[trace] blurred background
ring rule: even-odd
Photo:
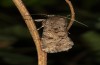
[[[74,7],[76,15],[76,20],[87,25],[89,27],[87,27],[76,22],[75,21],[69,32],[72,34],[69,34],[69,36],[72,40],[74,43],[74,45],[72,49],[71,49],[67,52],[63,52],[51,54],[48,54],[48,65],[53,65],[57,64],[62,65],[100,65],[100,0],[71,0],[72,3]],[[0,4],[0,65],[37,65],[37,55],[36,48],[31,36],[27,27],[22,17],[16,7],[12,1],[13,0],[0,0],[1,1]],[[22,0],[31,14],[51,14],[57,15],[66,16],[70,14],[70,10],[68,6],[65,1],[66,0],[41,0],[43,1],[37,0]],[[40,23],[36,23],[37,27],[40,27]],[[41,35],[41,31],[39,31],[40,33]],[[35,17],[33,15],[31,16]]]

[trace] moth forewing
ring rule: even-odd
[[[71,47],[72,49],[73,43],[68,36],[67,29],[66,31],[67,27],[67,19],[65,17],[61,16],[54,15],[56,16],[47,16],[49,17],[45,20],[44,20],[43,24],[44,23],[43,25],[44,27],[42,36],[41,40],[42,42],[41,47],[42,45],[42,50],[48,53],[55,53],[64,51],[68,51]]]

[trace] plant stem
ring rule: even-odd
[[[68,5],[69,5],[71,12],[71,19],[67,28],[67,31],[70,29],[75,19],[75,14],[74,9],[72,4],[69,0],[65,0]]]
[[[26,24],[30,32],[35,43],[38,55],[38,65],[47,65],[47,53],[43,52],[41,49],[41,43],[39,35],[37,29],[33,20],[25,6],[22,1],[23,0],[12,0],[18,9],[22,16],[25,21]]]

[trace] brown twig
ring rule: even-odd
[[[21,0],[12,0],[20,12],[25,21],[26,24],[31,34],[36,46],[38,55],[38,65],[47,65],[47,53],[43,52],[41,49],[41,43],[40,38],[38,33],[34,22],[28,11],[25,6]]]
[[[71,11],[71,19],[69,24],[67,28],[67,31],[70,29],[75,19],[75,14],[74,9],[72,4],[69,0],[65,0],[66,2],[66,4],[67,2],[69,6]]]

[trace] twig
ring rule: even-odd
[[[71,11],[71,19],[69,24],[67,28],[67,31],[70,29],[75,19],[75,14],[74,9],[72,4],[69,0],[65,0],[66,2],[66,4],[67,2],[69,6]]]
[[[38,65],[46,65],[47,63],[47,53],[43,52],[41,49],[41,43],[40,38],[38,33],[34,22],[28,11],[25,6],[21,0],[12,0],[20,12],[25,21],[26,24],[31,34],[36,46],[38,55]]]

